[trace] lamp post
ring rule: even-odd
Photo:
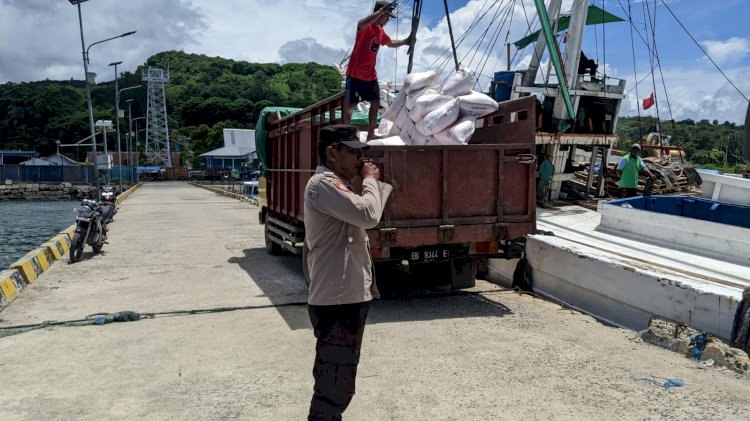
[[[123,62],[121,60],[116,62],[112,62],[107,66],[114,66],[115,76],[115,91],[116,113],[116,136],[117,142],[118,164],[118,175],[120,191],[122,191],[121,157],[120,141],[119,120],[119,98],[118,79],[117,66]]]
[[[98,196],[100,189],[100,184],[98,175],[98,171],[96,151],[96,143],[92,102],[91,97],[91,88],[90,88],[88,67],[89,61],[89,57],[88,53],[90,48],[94,45],[115,39],[131,35],[137,31],[132,31],[113,37],[93,43],[86,48],[84,38],[82,22],[81,6],[80,4],[89,0],[69,0],[70,4],[77,6],[81,39],[85,76],[85,82],[87,98],[89,122],[90,128],[90,135],[92,139],[92,151],[95,170],[95,175],[97,194]]]
[[[146,116],[141,116],[143,117],[139,117],[132,119],[135,124],[135,130],[134,149],[137,153],[138,151],[139,144],[138,139],[138,133],[139,133],[137,121],[140,120],[146,119]]]
[[[132,131],[131,108],[131,103],[134,99],[129,99],[125,101],[128,103],[129,129],[128,135],[126,137],[126,148],[128,155],[128,165],[130,168],[130,132]],[[118,123],[117,127],[118,133],[118,149],[120,144],[119,135],[119,99],[124,91],[139,88],[143,85],[137,85],[130,87],[124,88],[119,90],[116,99],[117,103]],[[120,158],[120,172],[122,169],[122,163]],[[122,179],[120,179],[121,189],[122,191]],[[130,177],[131,181],[132,183],[132,177]],[[119,154],[119,148],[118,150],[118,156]],[[132,168],[130,171],[132,172]]]
[[[95,171],[94,172],[97,194],[100,190],[97,165],[96,160],[96,143],[94,123],[90,87],[88,80],[88,63],[83,32],[81,9],[80,3],[87,1],[88,0],[69,0],[72,5],[76,5],[78,9],[78,13],[81,39],[84,68],[85,73],[84,77],[86,90],[88,109],[88,113],[90,129],[90,134],[92,141],[92,159],[94,162]]]
[[[134,99],[129,99],[125,101],[128,106],[128,118],[129,122],[128,126],[129,130],[126,136],[126,147],[128,159],[128,177],[131,183],[133,182],[132,177],[132,159],[130,143],[131,143],[132,129],[132,110],[131,106]]]

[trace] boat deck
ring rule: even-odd
[[[537,229],[554,232],[555,236],[610,255],[618,261],[627,261],[633,265],[659,271],[674,272],[686,276],[688,281],[697,283],[709,288],[728,288],[735,291],[736,298],[741,298],[742,289],[750,286],[750,268],[742,265],[650,243],[645,240],[639,241],[615,234],[596,230],[601,220],[601,215],[597,212],[577,206],[566,206],[553,209],[538,208]]]
[[[706,330],[725,340],[730,337],[735,312],[744,288],[750,287],[750,270],[745,266],[622,236],[617,234],[598,230],[601,218],[600,213],[578,206],[565,206],[552,209],[538,209],[537,228],[555,235],[529,235],[526,246],[526,256],[532,270],[533,288],[537,293],[596,317],[607,323],[639,331],[646,327],[651,316],[656,315],[682,322],[700,330]],[[493,259],[490,263],[490,279],[511,279],[515,263]]]

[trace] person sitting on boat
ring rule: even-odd
[[[353,111],[357,104],[362,101],[370,101],[368,133],[368,139],[373,137],[378,115],[380,94],[377,73],[375,69],[377,54],[381,45],[385,45],[392,48],[396,48],[410,43],[411,36],[402,40],[391,40],[383,29],[391,17],[395,17],[394,12],[396,8],[396,2],[376,1],[372,14],[358,21],[355,41],[346,71],[346,87],[348,98],[350,119]]]
[[[653,174],[645,166],[642,159],[639,155],[641,151],[641,146],[637,143],[632,145],[630,153],[621,158],[616,168],[616,171],[620,178],[619,185],[622,198],[632,197],[637,196],[638,176],[641,171],[645,172],[652,180],[654,178]]]
[[[598,66],[594,60],[587,57],[583,51],[581,51],[580,54],[578,70],[577,74],[583,75],[587,73],[593,78],[596,76],[596,71]]]

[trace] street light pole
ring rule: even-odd
[[[134,34],[137,31],[132,31],[113,37],[90,44],[87,49],[85,45],[82,22],[81,3],[88,0],[69,0],[70,4],[77,6],[78,12],[81,41],[83,52],[83,57],[85,76],[84,80],[86,89],[88,112],[90,128],[90,134],[92,138],[92,157],[95,169],[94,174],[96,182],[97,194],[97,198],[99,198],[100,190],[100,184],[98,171],[96,145],[93,110],[91,95],[91,89],[89,81],[89,73],[88,69],[89,59],[89,51],[92,46],[108,41]],[[106,135],[105,137],[105,149],[106,147]]]
[[[123,92],[127,90],[139,88],[143,85],[138,85],[129,87],[118,90],[118,100],[117,98],[118,106],[118,138],[119,136],[119,98],[121,98]],[[129,131],[126,137],[126,145],[128,156],[128,165],[130,168],[130,133],[132,130],[132,120],[129,123]],[[130,104],[134,100],[132,99],[125,100],[128,104],[128,111],[129,119],[132,118]],[[130,175],[129,177],[132,183],[132,178]],[[119,137],[118,139],[118,145],[119,143]],[[120,160],[120,166],[121,164],[121,158]],[[130,171],[132,172],[132,168]],[[121,188],[122,191],[122,185]]]
[[[109,66],[114,66],[115,76],[115,91],[116,113],[116,130],[118,162],[118,175],[120,191],[123,192],[122,185],[122,165],[121,154],[120,133],[119,124],[120,112],[119,108],[120,96],[120,92],[118,86],[118,79],[117,66],[122,63],[122,61],[118,61],[109,64]]]
[[[90,126],[90,135],[92,139],[92,158],[94,165],[94,173],[97,195],[98,196],[100,188],[100,184],[98,174],[98,169],[96,159],[96,143],[91,93],[88,76],[88,68],[87,51],[85,45],[82,22],[81,7],[80,3],[88,0],[69,0],[71,4],[76,5],[78,9],[78,13],[81,39],[84,68],[85,73],[84,76],[86,90],[89,122]]]
[[[128,118],[129,122],[128,127],[128,132],[126,136],[126,147],[128,159],[128,178],[132,185],[132,174],[131,149],[130,147],[132,131],[132,110],[131,106],[134,99],[129,99],[125,101],[128,105]]]
[[[132,121],[136,123],[135,130],[134,149],[137,153],[138,151],[139,144],[138,141],[138,131],[139,133],[137,121],[139,120],[146,119],[146,116],[141,116],[143,117],[134,118]]]

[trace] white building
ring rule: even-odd
[[[255,138],[255,130],[241,129],[223,129],[224,146],[201,155],[206,161],[206,169],[233,169],[241,171],[242,167],[242,163],[248,162],[255,158],[256,153]]]

